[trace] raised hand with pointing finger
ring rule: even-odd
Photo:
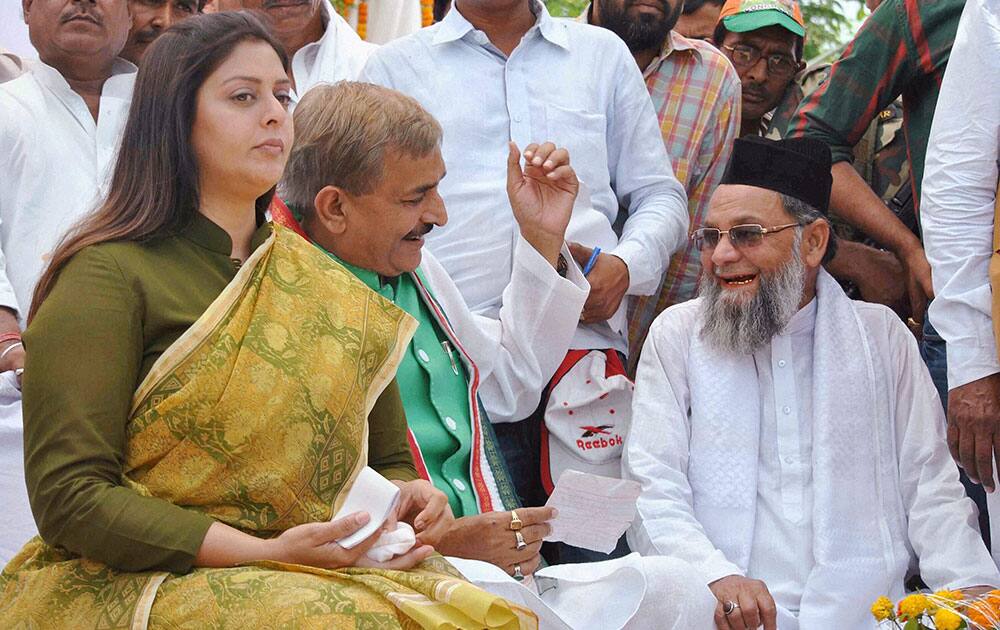
[[[556,147],[553,143],[531,144],[524,150],[525,164],[523,171],[520,164],[520,153],[516,143],[510,142],[507,168],[507,191],[513,213],[524,239],[556,268],[580,183],[570,163],[570,157],[566,149]]]

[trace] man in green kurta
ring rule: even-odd
[[[418,471],[447,495],[457,521],[451,532],[433,543],[442,554],[488,561],[516,576],[529,574],[538,566],[541,541],[548,531],[549,508],[518,509],[523,545],[508,528],[516,498],[489,423],[518,420],[536,408],[543,388],[567,351],[590,287],[562,244],[577,185],[565,151],[548,144],[525,148],[527,167],[522,172],[517,151],[512,147],[508,168],[508,193],[522,233],[515,247],[514,273],[506,292],[499,320],[472,315],[448,274],[429,253],[421,251],[424,234],[448,219],[436,186],[445,173],[438,145],[422,152],[406,145],[406,125],[438,125],[409,98],[389,90],[356,84],[340,84],[306,96],[295,113],[297,139],[281,190],[293,209],[271,208],[276,221],[304,229],[303,233],[375,291],[412,315],[420,323],[397,372]],[[339,155],[337,168],[313,168],[330,162],[328,155]],[[324,118],[321,111],[346,112],[338,121]],[[380,145],[381,165],[368,158]],[[353,119],[351,112],[366,111],[364,123]],[[322,97],[324,106],[309,105]]]

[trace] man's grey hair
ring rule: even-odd
[[[797,198],[784,194],[780,194],[784,209],[801,225],[806,226],[819,219],[830,220],[823,213],[816,208]],[[831,226],[830,234],[825,254],[822,260],[822,265],[827,263],[836,255],[837,245],[836,236]]]
[[[312,215],[315,196],[326,186],[336,186],[354,195],[363,195],[372,193],[383,182],[385,157],[391,150],[411,158],[424,158],[441,145],[442,131],[440,124],[414,99],[394,90],[366,83],[342,81],[332,85],[318,85],[309,90],[296,107],[293,116],[295,139],[279,191],[284,199],[307,217]]]

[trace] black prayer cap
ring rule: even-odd
[[[816,208],[824,214],[828,214],[830,194],[832,185],[831,164],[831,152],[826,144],[817,140],[806,138],[774,140],[753,136],[737,139],[728,167],[720,184],[748,185],[775,191],[798,199]]]

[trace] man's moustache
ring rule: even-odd
[[[261,5],[263,9],[267,9],[283,7],[306,5],[310,4],[311,0],[265,0]]]
[[[433,224],[424,224],[408,233],[405,238],[415,238],[424,236],[429,233],[434,228]]]
[[[659,2],[654,3],[661,9],[664,14],[670,14],[670,7],[667,0],[662,0]],[[650,0],[628,0],[625,8],[628,9],[639,4],[651,4]]]
[[[163,29],[155,27],[151,27],[138,32],[135,36],[135,42],[142,44],[147,44],[151,43],[163,33]]]
[[[62,15],[60,19],[60,23],[66,23],[75,19],[82,18],[90,20],[99,25],[103,25],[103,17],[93,9],[87,7],[87,5],[77,5],[70,11]]]

